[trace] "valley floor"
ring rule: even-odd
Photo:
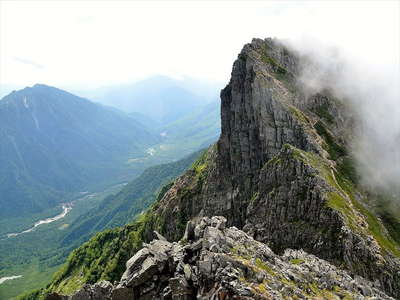
[[[8,234],[9,238],[3,238],[0,242],[0,280],[5,279],[0,285],[0,299],[9,299],[25,292],[47,284],[54,273],[64,261],[70,250],[60,247],[59,242],[65,233],[65,231],[75,220],[102,201],[105,197],[120,190],[123,187],[119,184],[106,188],[105,190],[94,193],[78,198],[73,202],[73,206],[65,205],[62,212],[54,217],[35,222],[34,226],[19,233]],[[12,280],[5,280],[11,276]]]

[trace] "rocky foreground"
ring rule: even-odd
[[[184,237],[178,242],[171,243],[155,231],[156,239],[147,244],[126,263],[126,270],[120,281],[113,284],[107,281],[102,281],[93,285],[86,285],[72,296],[65,296],[54,293],[47,296],[46,300],[110,299],[114,300],[137,299],[172,299],[176,300],[195,299],[217,299],[221,300],[234,299],[393,299],[380,291],[378,282],[373,283],[359,276],[354,277],[323,260],[299,250],[287,249],[282,256],[277,255],[266,245],[255,240],[244,232],[234,227],[226,228],[226,218],[220,217],[206,217],[194,219],[187,224]]]

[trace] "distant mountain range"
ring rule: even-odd
[[[221,130],[220,113],[220,101],[212,101],[177,120],[162,127],[162,135],[172,140],[183,140],[192,139],[198,141],[202,141],[203,145],[200,146],[200,148],[206,147],[215,142],[218,138]]]
[[[30,212],[36,212],[62,202],[66,193],[82,189],[89,185],[101,182],[120,175],[124,172],[128,158],[142,155],[147,147],[160,141],[160,137],[152,133],[132,117],[120,112],[92,102],[56,88],[43,85],[35,85],[5,96],[0,102],[0,183],[0,216],[12,216]]]
[[[63,263],[68,253],[99,231],[130,223],[160,197],[166,191],[162,187],[191,166],[200,153],[199,149],[204,148],[216,141],[220,133],[220,102],[208,96],[201,98],[197,96],[196,87],[183,88],[182,83],[171,79],[157,77],[138,84],[133,88],[116,87],[108,91],[110,102],[104,101],[100,104],[56,88],[40,84],[12,92],[0,100],[0,251],[0,277],[6,276],[9,272],[22,275],[25,280],[12,288],[3,284],[0,288],[0,298],[9,298],[20,292],[37,287],[48,280],[54,267]],[[61,203],[70,202],[72,210],[62,219],[27,232],[36,222],[60,214]],[[22,233],[10,238],[6,238],[8,233]],[[138,101],[129,102],[131,92]],[[125,99],[128,109],[122,110]]]
[[[165,125],[175,121],[203,106],[213,100],[217,99],[219,90],[216,85],[206,84],[201,85],[199,82],[197,85],[191,80],[182,81],[162,76],[155,76],[147,79],[130,84],[125,85],[113,86],[95,91],[89,93],[91,99],[116,108],[129,113],[135,112],[146,116],[154,120],[155,125]]]

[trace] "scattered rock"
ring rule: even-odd
[[[287,249],[282,256],[274,254],[269,247],[234,227],[225,228],[226,219],[222,217],[202,218],[196,222],[188,222],[186,233],[194,229],[194,239],[187,243],[172,243],[160,238],[148,243],[127,262],[127,269],[116,287],[105,281],[92,285],[86,285],[74,295],[68,297],[55,294],[49,294],[45,300],[84,300],[158,299],[184,300],[195,299],[277,299],[297,297],[301,299],[312,298],[337,298],[352,297],[357,300],[372,297],[379,299],[392,299],[376,288],[375,284],[359,276],[353,277],[325,261],[303,251]]]

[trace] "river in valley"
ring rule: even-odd
[[[0,277],[0,284],[4,283],[5,281],[15,279],[20,278],[23,276],[21,275],[15,275],[17,276],[2,277]]]
[[[35,228],[43,224],[48,224],[63,218],[72,210],[72,206],[76,201],[85,200],[95,197],[102,193],[106,192],[108,190],[118,189],[124,186],[128,183],[126,182],[122,183],[120,183],[110,187],[105,190],[101,192],[93,193],[89,194],[89,192],[80,192],[80,193],[83,197],[77,199],[72,202],[62,204],[62,207],[63,211],[59,214],[53,217],[38,221],[30,228],[21,232],[15,233],[11,233],[7,234],[7,238],[15,237],[16,236],[33,231]]]
[[[67,204],[63,204],[62,207],[63,211],[59,214],[53,217],[42,220],[37,221],[32,227],[28,229],[18,233],[11,233],[7,234],[7,238],[14,237],[24,233],[27,233],[32,231],[37,227],[43,224],[47,224],[58,220],[65,217],[72,208],[72,203],[65,203]]]

